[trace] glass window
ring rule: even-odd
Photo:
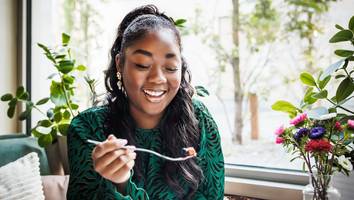
[[[191,0],[172,1],[164,0],[156,1],[130,0],[110,1],[58,0],[48,2],[46,7],[37,7],[39,13],[45,12],[49,15],[41,15],[37,19],[38,27],[35,31],[33,41],[53,44],[60,39],[60,33],[65,32],[71,35],[73,51],[78,63],[88,66],[87,74],[98,81],[97,92],[104,93],[104,84],[103,71],[107,67],[110,46],[113,42],[119,22],[129,11],[138,6],[150,3],[154,4],[163,11],[175,19],[187,19],[185,26],[181,31],[183,35],[183,53],[189,64],[193,77],[193,85],[203,85],[211,94],[207,97],[199,97],[207,106],[217,122],[222,139],[223,150],[226,162],[243,166],[253,166],[267,168],[300,170],[303,165],[301,161],[289,162],[291,155],[286,153],[282,146],[275,144],[274,130],[280,125],[289,122],[287,115],[270,110],[271,106],[276,100],[283,99],[297,104],[304,90],[296,80],[300,71],[324,68],[336,60],[333,53],[335,46],[328,43],[328,39],[334,32],[334,24],[340,24],[345,25],[352,14],[354,4],[349,0],[329,3],[329,10],[313,18],[316,23],[321,29],[312,33],[311,39],[304,38],[295,31],[289,31],[289,12],[292,8],[287,5],[285,1],[278,0],[268,1],[239,1],[239,26],[232,28],[232,17],[234,9],[232,1],[208,0]],[[49,64],[38,48],[34,46],[33,55],[35,62],[44,64],[33,69],[33,87],[48,85]],[[78,95],[79,99],[88,99],[89,92],[83,81],[79,87],[83,88]],[[238,48],[233,42],[233,32],[236,28],[239,32],[239,44]],[[237,60],[239,54],[239,80],[233,75]],[[45,95],[40,90],[34,91],[33,98],[38,99]],[[81,109],[89,106],[89,101],[80,101]],[[314,46],[310,53],[303,53],[309,49],[309,45]],[[234,136],[237,129],[240,136]]]

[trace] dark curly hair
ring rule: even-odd
[[[118,28],[118,33],[110,52],[111,61],[108,68],[105,73],[105,84],[108,94],[107,100],[109,110],[105,124],[106,133],[114,133],[117,137],[127,139],[131,145],[136,145],[135,136],[136,125],[129,111],[129,98],[118,88],[116,84],[118,80],[116,76],[117,70],[115,60],[116,55],[120,54],[120,61],[119,66],[124,66],[125,49],[140,39],[144,37],[147,33],[160,30],[170,30],[175,36],[176,42],[181,50],[181,41],[180,34],[174,24],[173,19],[160,12],[154,5],[146,5],[135,9],[126,15]],[[182,56],[182,74],[180,87],[175,97],[167,107],[161,120],[158,126],[161,133],[162,150],[168,155],[178,157],[183,147],[193,147],[198,150],[199,148],[200,134],[198,124],[192,103],[193,88],[190,83],[191,81],[191,76],[184,58]],[[182,162],[165,162],[163,169],[163,173],[166,183],[175,191],[179,198],[187,199],[191,198],[196,191],[203,177],[203,172],[194,159],[190,159]],[[138,155],[134,168],[135,176],[142,177],[140,170],[142,161]],[[189,191],[184,191],[178,180],[177,174],[182,176],[189,184]]]

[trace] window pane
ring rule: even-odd
[[[192,72],[193,85],[203,85],[210,93],[209,97],[199,97],[207,106],[217,122],[222,140],[225,159],[227,163],[275,168],[294,169],[300,170],[303,162],[297,161],[290,163],[291,155],[285,152],[281,145],[276,145],[274,131],[280,124],[288,124],[288,116],[271,110],[271,105],[277,100],[283,99],[298,104],[304,92],[298,80],[298,74],[302,71],[323,69],[338,59],[332,54],[336,46],[328,43],[329,38],[335,31],[334,24],[346,25],[354,9],[354,4],[349,0],[329,3],[329,10],[315,16],[314,20],[321,30],[313,32],[311,38],[307,38],[295,31],[291,32],[288,28],[290,7],[282,0],[266,1],[241,1],[239,7],[239,48],[234,47],[233,40],[232,14],[233,8],[232,1],[209,0],[153,1],[122,0],[118,1],[74,1],[80,3],[68,3],[72,1],[55,1],[57,15],[53,15],[53,20],[59,28],[54,35],[59,35],[59,31],[65,31],[71,35],[74,54],[78,62],[88,66],[88,75],[100,82],[96,89],[99,94],[105,91],[104,87],[103,70],[107,68],[109,51],[114,39],[118,25],[124,16],[135,7],[149,3],[153,3],[161,10],[175,19],[183,18],[187,20],[186,27],[182,30],[183,54],[186,58]],[[80,90],[77,100],[85,100],[79,102],[83,109],[90,106],[89,93],[83,80],[79,86]],[[242,110],[239,122],[243,125],[239,135],[243,142],[232,141],[232,135],[235,131],[235,120],[241,111],[234,111],[238,105]],[[239,80],[234,81],[235,60],[231,60],[239,54]],[[239,104],[235,103],[235,95],[240,98]],[[267,2],[273,2],[268,8]],[[309,50],[309,43],[314,48]],[[258,5],[257,2],[266,2]]]

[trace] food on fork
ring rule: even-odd
[[[186,156],[191,156],[196,157],[197,155],[197,154],[194,148],[192,147],[185,147],[187,148],[183,148],[184,154]]]

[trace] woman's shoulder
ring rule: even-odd
[[[73,118],[72,123],[75,122],[80,121],[84,121],[88,123],[92,123],[103,122],[106,115],[108,111],[108,107],[106,106],[99,106],[97,107],[92,107],[85,110],[79,113],[77,116]]]
[[[210,114],[207,108],[202,101],[201,101],[197,99],[192,99],[192,102],[195,114],[200,121],[200,118],[204,118],[208,116],[210,116]]]

